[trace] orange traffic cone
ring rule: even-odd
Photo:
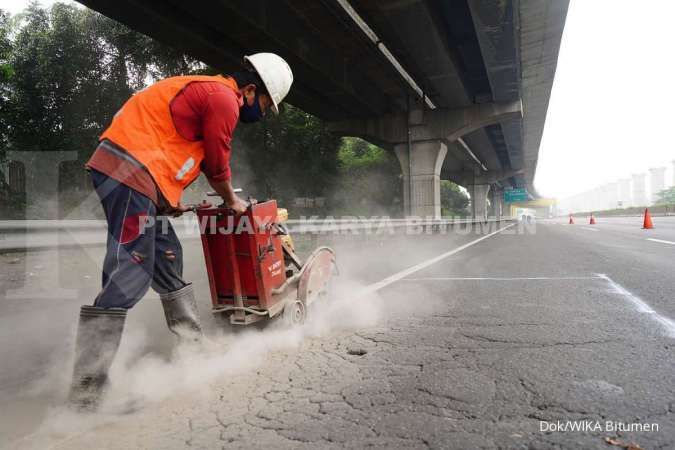
[[[649,212],[648,208],[646,208],[644,214],[644,218],[643,229],[652,229],[654,228],[650,213]]]
[[[575,223],[573,217],[573,216],[571,213],[569,216],[569,224],[572,225]]]
[[[591,213],[590,218],[589,224],[591,225],[595,225],[596,223],[595,218],[593,214],[594,213]]]

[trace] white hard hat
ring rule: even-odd
[[[245,61],[251,64],[260,77],[273,103],[272,110],[275,114],[279,113],[278,105],[282,102],[290,90],[293,80],[293,74],[290,67],[284,59],[277,55],[272,53],[258,53],[244,57]]]

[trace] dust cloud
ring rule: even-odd
[[[125,382],[112,385],[109,398],[115,399],[103,406],[114,411],[127,405],[140,405],[160,401],[181,391],[199,390],[223,375],[231,375],[253,369],[263,363],[270,352],[296,349],[307,337],[321,337],[337,330],[357,329],[376,325],[381,315],[381,303],[377,301],[377,295],[364,298],[352,294],[359,287],[350,282],[352,295],[340,295],[339,291],[323,305],[314,304],[307,322],[301,326],[287,327],[279,317],[262,330],[248,329],[235,333],[220,331],[208,336],[202,346],[197,347],[193,344],[179,345],[169,360],[152,355],[141,356],[143,347],[147,345],[142,336],[131,336],[111,373],[111,378]],[[343,292],[348,289],[342,285],[338,290]]]
[[[301,326],[287,327],[281,318],[275,319],[263,329],[248,329],[233,333],[224,326],[209,331],[202,345],[191,344],[177,345],[167,354],[147,351],[157,344],[144,328],[131,326],[127,323],[121,346],[110,373],[111,382],[98,414],[78,414],[65,407],[65,395],[71,380],[73,358],[72,344],[61,348],[54,356],[49,372],[28,389],[27,393],[34,396],[43,395],[56,388],[61,392],[55,404],[47,410],[43,423],[31,434],[12,444],[18,448],[46,448],[67,440],[68,436],[75,435],[149,407],[173,396],[188,393],[193,396],[207,395],[211,385],[218,379],[251,371],[263,364],[271,352],[296,351],[305,339],[325,336],[339,330],[358,329],[377,325],[382,317],[382,301],[376,293],[367,297],[356,295],[364,285],[341,278],[331,296],[313,305],[307,322]],[[74,341],[75,329],[73,325],[70,341]]]
[[[317,238],[335,249],[340,270],[328,298],[317,301],[309,311],[309,319],[304,325],[293,328],[284,327],[280,320],[273,320],[264,329],[249,328],[235,333],[209,315],[209,290],[200,247],[196,240],[183,241],[187,271],[186,278],[194,283],[207,340],[202,347],[175,345],[175,337],[168,332],[157,295],[152,292],[130,311],[120,349],[110,372],[111,384],[98,414],[77,414],[65,408],[65,399],[72,375],[73,348],[79,304],[90,303],[98,290],[103,248],[82,248],[32,254],[19,269],[35,266],[45,267],[37,276],[60,271],[63,275],[60,280],[51,280],[46,285],[24,280],[30,289],[18,297],[6,297],[20,311],[2,322],[9,327],[2,340],[2,353],[10,356],[15,365],[3,371],[15,379],[15,390],[24,396],[3,404],[11,406],[11,421],[17,429],[10,429],[12,445],[19,448],[45,448],[105,423],[113,423],[136,412],[152,410],[168,398],[188,394],[197,401],[208,396],[214,383],[232,376],[253,372],[268,361],[272,352],[298,352],[307,339],[329,337],[332,333],[386,326],[390,317],[429,313],[441,302],[448,301],[431,292],[412,291],[404,282],[385,297],[366,289],[369,285],[419,262],[442,253],[437,236],[385,236],[376,237],[338,237],[322,236]],[[76,290],[60,299],[50,294],[49,286]],[[12,343],[12,335],[31,338]],[[454,246],[452,238],[447,241],[448,246]]]

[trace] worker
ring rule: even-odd
[[[127,313],[145,294],[150,286],[159,293],[169,330],[185,341],[199,341],[202,333],[193,287],[182,278],[183,266],[181,245],[171,225],[162,217],[181,215],[187,208],[180,203],[182,191],[203,172],[209,183],[229,208],[241,215],[248,206],[233,190],[229,165],[232,135],[238,122],[253,123],[261,120],[268,108],[278,115],[279,105],[289,92],[293,79],[292,71],[284,59],[272,53],[259,53],[244,57],[244,69],[229,76],[181,76],[164,79],[133,95],[114,116],[111,124],[100,137],[98,147],[86,165],[103,208],[108,226],[107,249],[103,264],[102,288],[93,304],[81,307],[77,334],[74,370],[69,400],[76,409],[96,410],[108,379],[108,372],[120,342]]]

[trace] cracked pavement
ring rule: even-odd
[[[366,324],[357,321],[320,333],[309,333],[296,345],[270,347],[256,364],[238,371],[219,374],[194,390],[181,388],[130,413],[109,415],[75,426],[28,437],[13,444],[22,449],[48,442],[52,448],[84,449],[95,448],[368,448],[547,449],[610,448],[603,439],[614,436],[647,449],[675,448],[674,342],[649,314],[642,313],[595,273],[606,273],[665,316],[674,317],[673,293],[672,254],[661,250],[640,261],[609,240],[601,246],[589,243],[590,237],[554,224],[539,224],[535,234],[500,233],[382,289],[376,297],[361,300],[376,304],[378,319]],[[477,238],[475,234],[451,234],[402,240],[385,247],[380,242],[336,244],[345,279],[358,280],[361,286]],[[658,432],[541,432],[539,423],[577,420],[658,423]],[[630,275],[635,269],[660,271],[659,297],[650,296],[651,289],[636,285]],[[229,336],[230,345],[245,344],[247,337]]]

